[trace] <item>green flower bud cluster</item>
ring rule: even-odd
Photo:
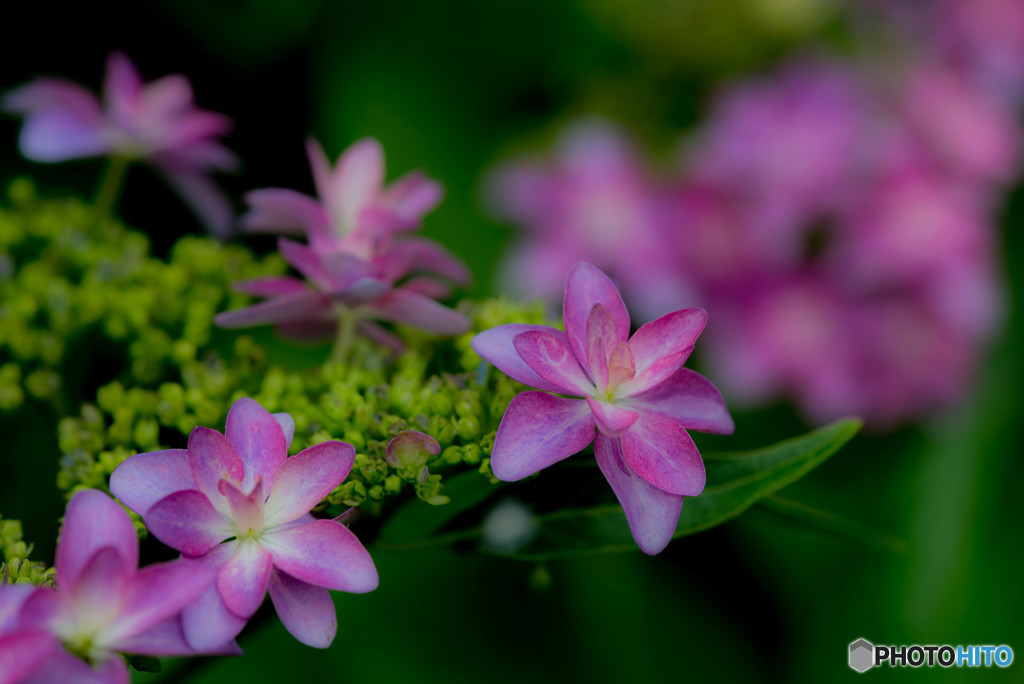
[[[2,562],[0,562],[0,584],[30,584],[52,586],[55,570],[51,567],[47,567],[44,563],[28,560],[33,546],[23,541],[21,523],[17,520],[0,518],[0,553],[2,553]]]
[[[290,453],[335,438],[352,444],[358,453],[351,474],[323,503],[328,506],[358,506],[376,503],[410,490],[426,502],[439,505],[448,501],[442,490],[445,473],[468,465],[495,482],[488,463],[497,427],[512,396],[526,388],[481,361],[468,346],[473,335],[480,330],[516,320],[543,320],[543,310],[496,301],[475,304],[464,301],[462,307],[474,322],[473,331],[453,340],[410,336],[409,349],[395,360],[389,351],[357,339],[346,363],[329,363],[298,371],[267,363],[268,351],[246,336],[237,338],[227,361],[210,349],[200,350],[203,361],[192,360],[178,366],[179,375],[160,384],[139,382],[129,389],[117,381],[100,388],[94,404],[86,404],[78,417],[62,420],[58,436],[63,456],[58,485],[69,493],[83,487],[104,488],[113,469],[132,453],[185,446],[188,433],[198,424],[222,430],[228,408],[239,396],[251,396],[271,412],[289,412],[296,425]],[[417,453],[411,465],[400,459],[387,462],[387,444],[404,431],[420,431],[438,441],[437,453]]]
[[[224,246],[211,239],[191,237],[179,240],[166,263],[149,255],[148,238],[113,221],[96,215],[92,208],[77,200],[38,199],[30,182],[20,179],[9,187],[10,208],[0,206],[0,411],[15,411],[27,395],[57,403],[61,393],[62,366],[69,342],[87,352],[90,344],[102,345],[103,349],[127,347],[126,363],[134,380],[148,383],[160,378],[169,365],[181,366],[197,359],[199,350],[211,341],[213,313],[247,304],[249,297],[229,293],[229,283],[245,278],[284,272],[284,265],[278,256],[259,261],[244,246]],[[76,354],[76,365],[82,365],[82,354]]]

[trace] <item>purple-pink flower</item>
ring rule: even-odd
[[[108,57],[102,101],[85,88],[63,79],[40,78],[7,94],[3,101],[4,110],[25,116],[19,142],[21,151],[29,159],[40,162],[58,162],[80,158],[107,156],[146,161],[161,173],[213,232],[224,236],[230,228],[233,214],[228,200],[206,175],[212,170],[232,170],[237,162],[234,155],[217,141],[231,129],[231,120],[220,114],[195,108],[190,84],[183,75],[168,75],[146,85],[136,68],[124,53],[114,52]]]
[[[121,653],[157,656],[193,655],[197,652],[185,640],[179,614],[214,583],[214,573],[210,569],[180,562],[162,563],[138,570],[138,540],[133,524],[123,508],[100,491],[84,490],[75,495],[68,504],[56,554],[56,589],[0,584],[0,684],[45,684],[61,682],[88,684],[128,684],[129,674]],[[241,652],[228,639],[218,645],[219,652]]]
[[[704,490],[705,474],[702,460],[686,429],[723,434],[733,431],[733,422],[718,391],[705,377],[683,367],[707,318],[700,308],[673,311],[641,327],[630,337],[630,318],[615,284],[595,266],[581,261],[572,268],[566,280],[564,304],[565,332],[545,326],[508,324],[480,333],[472,340],[473,349],[510,377],[540,390],[521,393],[510,404],[497,431],[490,464],[497,478],[514,482],[594,444],[597,462],[623,507],[634,538],[642,550],[652,555],[664,549],[674,533],[684,496],[696,496]]]
[[[378,141],[368,138],[356,142],[343,153],[333,169],[318,143],[309,139],[307,148],[320,201],[292,190],[276,188],[252,191],[246,198],[252,209],[242,220],[249,231],[307,235],[309,246],[282,238],[278,246],[283,257],[306,279],[283,277],[259,278],[235,283],[235,290],[268,299],[247,308],[217,314],[216,324],[228,328],[273,324],[282,336],[306,341],[333,337],[341,326],[399,351],[403,346],[401,340],[373,321],[381,320],[402,324],[443,335],[464,333],[471,325],[465,316],[436,302],[450,295],[450,283],[465,285],[470,281],[469,271],[460,260],[435,241],[406,235],[442,199],[441,185],[415,170],[385,188],[383,152]]]
[[[333,520],[315,519],[309,512],[348,475],[356,453],[349,444],[333,441],[312,446],[289,458],[287,454],[295,426],[288,414],[270,414],[254,400],[242,397],[229,410],[224,434],[204,427],[194,428],[186,448],[139,454],[127,459],[111,475],[111,492],[140,515],[155,537],[181,552],[189,565],[216,570],[216,583],[181,615],[186,639],[196,648],[212,649],[233,639],[261,604],[267,591],[285,627],[301,642],[323,649],[332,643],[338,627],[329,589],[362,594],[377,588],[378,574],[367,551],[344,525]]]
[[[306,147],[319,200],[290,189],[272,188],[252,191],[245,197],[252,210],[241,219],[248,231],[307,235],[312,248],[318,252],[342,251],[366,260],[372,259],[388,248],[393,234],[418,228],[423,215],[433,210],[443,197],[443,186],[418,171],[412,171],[388,186],[384,186],[385,169],[383,148],[375,138],[364,138],[354,143],[342,153],[333,168],[319,143],[309,138]]]

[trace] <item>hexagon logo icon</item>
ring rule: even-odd
[[[862,673],[869,669],[873,666],[873,644],[861,638],[850,644],[849,649],[849,666],[858,672]]]

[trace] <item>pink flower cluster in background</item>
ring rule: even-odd
[[[551,158],[513,160],[493,173],[490,188],[496,213],[525,229],[525,236],[506,262],[507,281],[522,294],[556,297],[560,288],[555,279],[570,261],[589,259],[621,282],[627,302],[651,317],[686,303],[714,312],[703,357],[729,398],[751,404],[791,396],[813,422],[856,413],[881,430],[957,400],[968,388],[984,344],[999,323],[1001,307],[995,229],[1000,192],[1019,172],[1021,133],[1012,88],[995,88],[992,83],[1024,78],[1024,58],[1008,68],[1024,19],[1010,1],[986,0],[986,8],[1008,39],[999,44],[987,42],[990,33],[953,20],[957,3],[949,3],[948,24],[930,46],[914,50],[882,70],[818,59],[797,60],[764,77],[731,84],[713,103],[703,125],[684,141],[677,170],[658,178],[626,135],[609,124],[583,123],[566,131]]]

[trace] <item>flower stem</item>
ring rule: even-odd
[[[354,341],[356,325],[358,321],[358,317],[355,311],[347,307],[339,305],[336,309],[338,316],[338,328],[330,360],[335,363],[345,363]]]
[[[110,158],[108,162],[107,169],[97,192],[95,203],[96,215],[100,221],[109,218],[121,188],[127,167],[130,160],[124,156],[117,155]]]

